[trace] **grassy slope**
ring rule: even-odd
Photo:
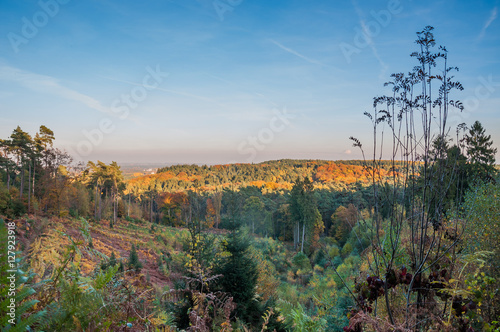
[[[132,245],[134,244],[139,247],[138,256],[143,265],[141,273],[145,276],[149,275],[151,283],[160,286],[171,286],[171,277],[176,276],[167,270],[160,271],[158,264],[159,257],[169,257],[174,268],[170,268],[175,272],[175,264],[182,264],[184,255],[182,244],[182,239],[188,236],[187,230],[155,225],[155,231],[151,233],[151,225],[148,221],[138,224],[124,220],[119,220],[111,230],[108,221],[89,223],[89,229],[92,239],[93,248],[108,257],[114,252],[117,259],[123,259],[125,265]],[[58,260],[62,257],[65,247],[70,241],[66,234],[79,244],[82,254],[79,258],[81,272],[85,275],[89,274],[102,260],[101,256],[84,249],[89,244],[85,240],[80,229],[84,224],[81,220],[70,218],[33,218],[16,220],[19,241],[24,255],[29,257],[31,266],[40,277],[46,276],[51,269],[51,263],[57,264]]]

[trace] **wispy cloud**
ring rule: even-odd
[[[368,27],[367,26],[364,20],[361,20],[360,23],[364,32],[366,36],[367,42],[371,49],[374,56],[377,60],[379,63],[381,67],[381,71],[379,75],[380,80],[381,79],[385,78],[386,70],[387,72],[388,67],[385,63],[381,58],[378,52],[378,50],[373,40],[369,35]]]
[[[360,20],[363,21],[364,19],[364,14],[356,0],[351,0],[351,2]]]
[[[221,107],[222,107],[226,108],[227,106],[223,104],[221,104],[217,101],[213,99],[202,96],[197,95],[186,92],[179,91],[157,87],[156,86],[155,90],[166,92],[177,95],[185,97],[215,104]],[[143,84],[125,80],[117,79],[109,77],[103,76],[98,76],[109,80],[110,80],[118,82],[125,83],[136,86],[143,86]]]
[[[485,35],[487,28],[496,20],[498,11],[497,7],[494,7],[491,11],[489,17],[484,24],[477,39],[479,41],[483,39]]]
[[[381,67],[381,71],[378,78],[382,79],[385,78],[385,74],[388,68],[388,67],[385,63],[381,58],[379,54],[376,46],[372,38],[368,27],[365,20],[365,16],[362,11],[356,0],[351,0],[351,2],[354,7],[359,19],[361,27],[364,33],[364,36],[368,44],[371,49],[374,56],[379,63]]]
[[[13,67],[5,65],[0,65],[0,80],[15,83],[31,90],[57,96],[69,100],[75,101],[83,104],[92,109],[105,113],[111,113],[110,109],[104,106],[97,100],[91,97],[66,87],[60,84],[58,79],[54,78],[54,77],[42,75],[26,71]]]
[[[240,88],[238,83],[234,81],[230,81],[228,80],[212,74],[205,73],[205,75],[214,79],[218,80],[227,84],[230,86],[234,87],[238,87],[239,90],[244,92],[246,93],[250,93],[247,89],[243,88]],[[250,94],[260,97],[259,98],[263,99],[268,102],[275,107],[278,107],[278,104],[273,101],[263,94],[261,93],[254,92]]]
[[[288,52],[296,56],[301,58],[310,63],[319,65],[324,66],[324,64],[317,60],[307,57],[292,49],[287,47],[276,41],[271,39],[271,42],[287,52]]]

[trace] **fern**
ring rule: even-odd
[[[81,234],[85,242],[84,250],[91,256],[97,256],[102,259],[106,259],[105,260],[109,259],[106,255],[97,250],[93,248],[92,241],[92,237],[90,231],[90,226],[88,222],[85,218],[80,218],[81,224],[79,228]]]
[[[273,309],[272,308],[268,308],[265,313],[264,313],[262,317],[264,321],[264,322],[262,326],[261,332],[263,332],[267,330],[267,325],[268,325],[270,320],[273,313]]]
[[[14,273],[10,272],[6,250],[1,250],[0,255],[0,283],[2,286],[0,289],[0,299],[4,299],[0,303],[0,328],[4,331],[9,331],[14,332],[21,331],[25,331],[42,319],[46,315],[46,311],[31,312],[33,308],[38,301],[30,298],[36,291],[27,283],[35,275],[31,272],[25,273],[18,267]],[[0,219],[0,243],[8,243],[8,231],[3,220]],[[10,296],[10,288],[5,285],[10,285],[10,279],[7,278],[14,274],[16,282],[16,289],[14,297]],[[12,298],[16,306],[15,313],[15,317],[8,315],[9,311],[8,304],[9,306]],[[20,266],[21,262],[20,253],[16,251],[16,258],[14,262],[15,266]]]
[[[287,301],[281,300],[278,303],[278,309],[280,313],[283,317],[286,325],[291,331],[303,331],[318,332],[325,331],[326,326],[327,322],[323,319],[316,319],[309,316],[305,313],[304,308],[300,304],[294,305]]]
[[[99,273],[97,276],[94,281],[94,285],[95,289],[99,290],[101,289],[110,282],[114,278],[118,271],[119,267],[119,265],[109,266],[105,273]]]

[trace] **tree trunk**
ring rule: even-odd
[[[303,224],[302,238],[301,247],[301,252],[303,252],[304,243],[305,235],[305,221]]]
[[[97,188],[99,189],[98,196],[99,203],[98,210],[98,220],[101,220],[102,212],[102,201],[101,188]]]
[[[294,249],[296,249],[299,243],[300,235],[300,227],[299,222],[296,223],[297,227],[294,227]]]
[[[293,237],[294,249],[296,249],[296,228],[297,227],[293,226]]]
[[[97,187],[97,183],[95,189],[94,206],[95,204],[94,209],[94,219],[97,220],[97,205],[98,207],[97,198],[97,192],[98,188]]]
[[[116,193],[113,193],[113,222],[116,223],[117,215],[117,206]]]
[[[127,212],[127,216],[130,217],[130,192],[128,195],[128,203]]]
[[[36,169],[36,165],[34,161],[33,166],[32,183],[32,198],[35,199],[35,181]]]
[[[32,171],[31,162],[29,164],[29,168],[28,185],[28,213],[29,215],[31,204],[31,175]]]
[[[7,190],[10,191],[10,172],[8,166],[7,169]],[[8,161],[7,162],[8,164]]]
[[[20,195],[21,200],[23,196],[24,184],[24,168],[22,165],[21,170],[21,177],[20,194]]]
[[[54,174],[54,190],[56,197],[57,204],[56,202],[57,208],[57,213],[59,217],[60,215],[60,192],[58,191],[57,178],[57,174]]]

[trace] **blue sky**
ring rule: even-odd
[[[461,69],[455,76],[464,86],[464,91],[454,94],[453,99],[467,100],[465,112],[452,114],[450,124],[482,122],[498,148],[500,140],[500,25],[498,18],[498,1],[361,1],[291,0],[285,1],[239,0],[103,1],[49,0],[33,1],[3,0],[0,4],[0,136],[6,139],[17,125],[33,135],[42,124],[55,131],[57,146],[67,150],[78,160],[96,160],[126,162],[197,163],[254,162],[279,158],[353,159],[361,156],[352,146],[348,136],[357,136],[367,145],[371,143],[370,124],[362,112],[371,110],[372,97],[389,92],[382,86],[392,72],[408,72],[416,64],[409,54],[415,50],[415,33],[427,25],[434,25],[437,42],[448,47],[450,64]],[[369,43],[360,37],[363,27],[372,29]]]

